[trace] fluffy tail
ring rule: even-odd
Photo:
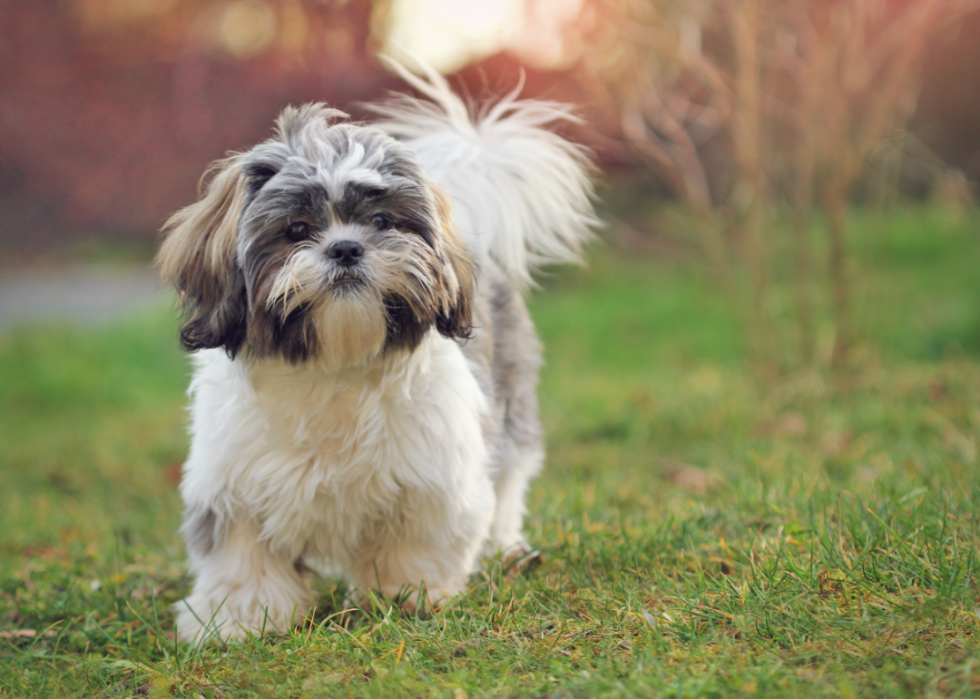
[[[399,94],[387,103],[370,107],[384,119],[376,125],[413,147],[431,178],[453,196],[455,225],[481,263],[486,263],[488,257],[497,263],[510,278],[521,287],[533,286],[532,271],[545,264],[578,261],[582,244],[591,238],[590,228],[598,224],[592,208],[593,188],[589,175],[591,164],[585,150],[543,127],[558,120],[577,121],[566,106],[558,103],[516,99],[522,85],[498,102],[472,115],[464,102],[454,94],[442,76],[420,62],[421,78],[396,62],[388,60],[393,69],[429,100]]]

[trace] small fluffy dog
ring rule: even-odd
[[[398,70],[428,100],[402,96],[372,108],[383,119],[371,125],[350,123],[342,112],[315,103],[283,111],[271,139],[216,163],[200,200],[169,219],[158,260],[162,276],[176,287],[184,313],[180,342],[193,356],[191,449],[183,470],[184,534],[195,581],[191,595],[175,606],[179,638],[238,637],[256,630],[285,630],[301,620],[313,601],[301,574],[308,568],[348,577],[357,589],[436,604],[461,592],[482,556],[516,557],[529,550],[521,533],[527,483],[541,465],[543,453],[535,392],[540,356],[538,340],[520,294],[537,264],[574,260],[593,223],[588,159],[581,149],[542,127],[570,116],[561,104],[516,100],[516,92],[473,117],[440,76],[428,70],[424,79]]]

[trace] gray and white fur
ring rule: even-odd
[[[543,127],[570,116],[562,105],[506,98],[474,117],[435,72],[419,78],[395,66],[427,99],[400,97],[374,108],[384,119],[372,125],[350,123],[343,113],[317,104],[284,110],[272,139],[217,163],[200,199],[167,222],[158,261],[163,276],[176,287],[183,310],[182,345],[195,354],[191,415],[191,447],[180,486],[186,509],[183,530],[195,583],[191,595],[176,606],[179,637],[199,641],[216,634],[230,639],[261,628],[285,630],[302,619],[312,601],[302,574],[307,568],[346,575],[360,591],[372,589],[415,605],[423,589],[431,605],[461,593],[482,556],[519,556],[529,550],[522,533],[526,487],[544,459],[535,390],[540,362],[539,342],[521,296],[538,264],[574,260],[593,223],[588,161],[582,150]]]

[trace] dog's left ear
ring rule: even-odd
[[[441,285],[437,295],[439,308],[436,319],[436,327],[441,334],[450,338],[468,339],[471,335],[472,329],[473,302],[475,291],[475,264],[463,244],[452,223],[450,201],[447,194],[433,186],[441,232],[436,250],[441,265]]]

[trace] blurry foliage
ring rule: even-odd
[[[530,70],[526,94],[583,102],[595,130],[577,132],[606,159],[642,163],[641,197],[647,199],[662,185],[694,215],[686,220],[718,276],[735,291],[745,278],[752,291],[744,296],[755,353],[764,360],[777,332],[770,284],[778,250],[794,250],[796,326],[800,362],[811,365],[817,350],[816,302],[828,297],[835,313],[835,364],[844,367],[853,338],[847,206],[857,192],[887,202],[899,177],[931,182],[938,198],[962,206],[970,197],[969,186],[903,130],[916,105],[927,48],[980,0],[584,0],[579,18],[565,23],[567,54],[581,57],[575,67],[558,74]],[[27,251],[62,249],[65,240],[82,234],[149,239],[167,215],[193,197],[195,184],[208,161],[264,138],[276,113],[287,103],[325,100],[344,109],[395,85],[374,60],[394,0],[38,0],[28,3],[0,0],[0,245]],[[478,95],[513,88],[521,57],[498,56],[460,73],[463,90]],[[527,1],[528,15],[541,21],[549,3]],[[640,208],[637,202],[622,198],[620,211]],[[496,65],[499,74],[492,91],[487,78]]]
[[[692,3],[667,0],[592,0],[589,7],[595,21],[578,75],[600,108],[618,119],[620,131],[646,165],[669,186],[678,199],[688,204],[717,270],[730,277],[743,262],[752,284],[753,332],[759,351],[772,344],[772,320],[767,312],[767,293],[777,216],[791,217],[797,269],[797,314],[801,360],[807,364],[813,361],[816,339],[813,307],[816,247],[810,236],[816,218],[826,222],[826,282],[830,287],[835,319],[834,364],[845,366],[852,341],[847,206],[858,187],[870,156],[905,126],[915,107],[928,42],[980,4],[974,0],[705,0]]]

